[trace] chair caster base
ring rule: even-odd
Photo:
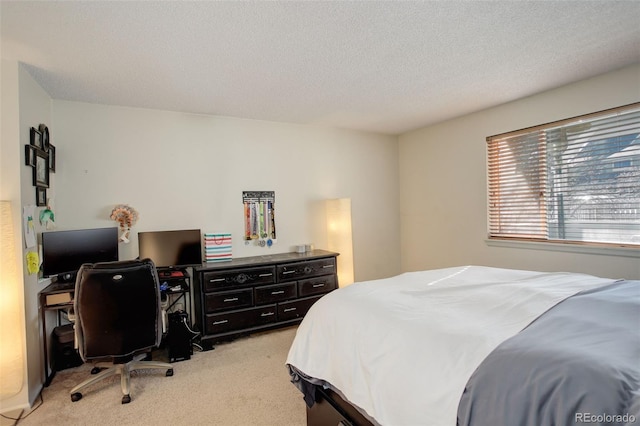
[[[71,401],[74,402],[75,402],[81,399],[82,398],[82,394],[78,392],[71,394]]]
[[[122,404],[126,404],[131,402],[131,398],[130,395],[124,395],[122,398]]]
[[[103,368],[97,367],[93,367],[90,372],[90,374],[94,375],[99,373],[102,369]]]
[[[173,372],[174,373],[173,369],[168,369],[166,372],[166,376],[168,377],[173,376]]]

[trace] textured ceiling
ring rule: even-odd
[[[0,5],[2,57],[25,62],[30,73],[54,99],[68,100],[297,123],[314,124],[396,134],[523,97],[635,63],[640,63],[640,1],[384,1],[189,2],[185,1],[66,1],[62,2],[2,1]]]

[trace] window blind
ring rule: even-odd
[[[487,138],[488,168],[488,213],[490,238],[512,238],[542,241],[597,243],[624,245],[640,245],[640,103]]]

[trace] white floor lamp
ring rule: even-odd
[[[337,269],[339,286],[342,287],[354,283],[354,270],[353,251],[352,232],[351,209],[351,198],[327,199],[326,202],[327,230],[328,246],[329,251],[339,252]]]
[[[18,269],[18,260],[16,252],[16,231],[12,218],[11,202],[7,201],[0,201],[0,295],[0,325],[0,392],[0,401],[15,395],[22,389],[24,373],[23,331],[19,325],[23,323],[20,318],[21,314],[22,295],[21,290],[22,286],[21,273]]]

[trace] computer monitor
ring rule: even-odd
[[[138,232],[139,254],[140,259],[149,258],[153,261],[158,268],[166,268],[196,266],[202,264],[202,237],[200,229],[193,229],[189,230],[182,230]]]
[[[42,251],[43,255],[42,270],[44,277],[50,277],[57,276],[60,281],[69,281],[74,279],[77,272],[82,264],[87,263],[118,261],[118,227],[103,228],[42,232]]]

